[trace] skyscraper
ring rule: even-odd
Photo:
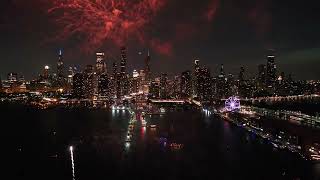
[[[194,67],[193,80],[193,84],[192,82],[193,86],[192,90],[193,92],[193,96],[196,97],[198,96],[199,87],[198,84],[199,79],[200,67],[200,60],[198,59],[197,58],[194,62]]]
[[[83,74],[81,73],[76,73],[73,77],[73,93],[72,93],[74,98],[81,99],[85,97],[85,78]]]
[[[145,80],[148,81],[150,81],[151,77],[151,73],[150,64],[151,60],[150,53],[148,50],[148,54],[146,58],[145,59],[145,72],[146,76]]]
[[[247,90],[245,78],[245,70],[243,66],[242,68],[241,66],[239,75],[238,79],[239,77],[238,88],[238,92],[241,97],[247,97],[247,93],[246,90]],[[230,93],[229,93],[229,95],[234,95]],[[229,80],[231,78],[228,78],[228,82]],[[229,86],[230,88],[230,84],[229,82]]]
[[[160,78],[155,78],[155,80],[151,82],[150,87],[150,94],[151,98],[156,99],[158,99],[160,96]]]
[[[139,78],[140,80],[139,73],[135,70],[134,69],[130,83],[130,93],[138,93],[139,91],[140,83]]]
[[[119,72],[117,72],[116,77],[116,83],[115,88],[116,86],[116,95],[117,99],[120,99],[122,95],[122,84],[121,82],[122,78],[122,74]]]
[[[44,68],[43,73],[43,75],[42,76],[44,81],[48,81],[49,77],[49,73],[50,67],[46,65]]]
[[[113,62],[112,69],[112,76],[111,74],[109,84],[110,92],[110,97],[115,98],[117,95],[117,66],[116,62]]]
[[[276,74],[277,69],[276,67],[274,51],[272,50],[270,50],[269,55],[267,57],[267,66],[266,79],[266,83],[268,87],[273,87],[277,77]]]
[[[98,94],[100,98],[108,99],[110,95],[109,81],[108,77],[109,76],[105,73],[98,75]]]
[[[62,50],[59,50],[58,60],[57,65],[57,75],[58,85],[61,86],[64,84],[64,77],[65,79],[64,72],[64,66],[63,57]]]
[[[181,77],[180,92],[180,96],[183,98],[187,98],[191,97],[192,93],[192,80],[191,71],[184,71],[183,73],[182,71]]]
[[[212,90],[211,87],[211,79],[210,70],[207,68],[201,68],[199,72],[200,73],[198,83],[198,99],[202,101],[210,101],[211,99]]]
[[[218,86],[216,87],[217,93],[217,98],[226,98],[227,94],[227,79],[225,75],[224,66],[222,63],[220,67],[220,72],[218,76],[216,84]]]
[[[106,68],[107,70],[106,65],[105,58],[105,54],[101,52],[97,52],[99,53],[96,53],[96,71],[98,75],[105,73],[106,73]]]
[[[224,69],[224,65],[222,64],[221,63],[220,70],[220,75],[224,77],[225,75]]]
[[[243,83],[245,79],[245,71],[244,67],[242,67],[240,68],[239,79],[240,83]]]
[[[262,64],[261,63],[258,67],[258,87],[261,89],[265,87],[266,79],[266,65]]]
[[[121,59],[120,68],[120,72],[124,77],[124,75],[126,72],[127,55],[126,54],[126,47],[121,47]]]
[[[167,91],[168,89],[167,90],[168,82],[168,77],[166,73],[162,73],[160,79],[160,98],[162,99],[166,99],[168,95]]]
[[[123,47],[121,49],[121,55],[120,72],[120,76],[121,74],[120,80],[121,78],[120,82],[121,96],[127,95],[129,91],[129,84],[128,77],[126,71],[126,66],[127,60],[126,49],[127,48]]]
[[[67,83],[71,85],[73,82],[73,77],[77,72],[77,68],[75,67],[69,67],[68,71],[67,82]]]
[[[95,82],[94,67],[91,65],[87,65],[84,73],[84,77],[85,91],[85,97],[88,98],[92,98],[94,96],[95,90]]]

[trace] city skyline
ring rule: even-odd
[[[39,69],[45,64],[54,64],[57,51],[61,48],[65,50],[65,64],[73,65],[78,64],[83,67],[94,60],[94,52],[104,51],[108,59],[119,59],[118,48],[125,44],[128,52],[127,63],[142,68],[144,56],[149,48],[153,58],[152,66],[157,67],[154,71],[161,72],[172,72],[179,73],[188,69],[192,66],[189,62],[197,57],[212,70],[219,70],[219,64],[225,64],[227,71],[233,73],[238,72],[238,65],[246,67],[247,72],[255,74],[257,65],[264,63],[266,51],[271,48],[276,50],[277,61],[278,67],[289,73],[294,74],[296,79],[320,79],[320,75],[317,69],[319,65],[319,37],[316,33],[319,28],[318,23],[314,22],[320,15],[308,9],[314,6],[313,2],[303,3],[290,2],[290,7],[285,2],[271,1],[244,1],[240,3],[233,0],[224,1],[214,0],[207,0],[196,3],[189,1],[182,3],[175,1],[158,0],[156,6],[145,10],[146,14],[150,11],[156,14],[140,27],[132,29],[134,33],[129,35],[125,42],[115,43],[118,39],[106,38],[100,46],[92,46],[89,53],[76,45],[82,44],[74,34],[62,39],[52,41],[57,35],[56,31],[60,31],[59,24],[53,23],[62,16],[53,16],[47,13],[47,8],[57,8],[52,4],[34,0],[27,3],[20,1],[3,1],[1,20],[0,36],[6,43],[1,44],[2,63],[0,71],[2,79],[9,72],[16,71],[23,74],[28,78],[36,75],[33,70]],[[145,44],[136,38],[138,30],[149,32],[140,37],[145,40]],[[133,6],[124,4],[127,6],[118,6],[117,10]],[[307,73],[300,71],[301,68],[308,69]],[[85,36],[84,32],[79,32],[79,36]],[[36,17],[40,17],[39,21],[35,21]],[[131,11],[127,13],[136,13]],[[174,16],[175,18],[167,19]]]
[[[50,179],[58,180],[133,179],[222,179],[257,180],[264,179],[319,180],[320,173],[320,15],[317,2],[313,0],[300,1],[284,0],[0,0],[0,104],[4,145],[3,159],[5,170],[3,177],[10,179]]]

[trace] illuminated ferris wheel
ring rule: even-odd
[[[225,107],[226,111],[232,112],[237,111],[239,111],[241,107],[240,103],[240,99],[236,98],[238,97],[233,96],[231,97],[229,97],[225,102]]]

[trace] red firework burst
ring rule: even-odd
[[[81,36],[81,45],[80,45],[85,52],[91,52],[102,46],[106,42],[112,42],[118,45],[123,45],[129,38],[135,38],[142,42],[144,41],[145,37],[144,28],[156,15],[164,4],[166,0],[52,0],[51,7],[47,12],[55,19],[55,22],[63,29],[57,33],[57,39],[64,40],[76,36]]]

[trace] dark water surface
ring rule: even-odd
[[[61,179],[72,180],[72,170],[69,146],[74,146],[75,179],[93,180],[98,179],[228,179],[250,179],[254,180],[265,179],[320,179],[320,165],[304,161],[298,155],[282,150],[275,149],[266,141],[240,128],[213,116],[208,116],[197,111],[181,111],[169,112],[162,116],[146,117],[147,125],[157,125],[156,129],[149,127],[144,128],[137,121],[134,132],[132,141],[126,143],[126,139],[130,112],[98,110],[70,110],[62,109],[36,110],[29,108],[4,105],[1,108],[1,133],[4,140],[2,147],[2,162],[5,166],[5,175],[9,177],[0,179]],[[173,143],[180,145],[180,149],[171,147]]]

